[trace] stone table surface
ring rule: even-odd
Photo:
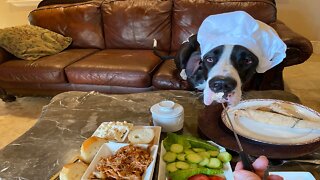
[[[171,100],[182,105],[185,112],[185,121],[182,133],[197,136],[197,124],[198,114],[204,107],[201,94],[196,92],[175,90],[167,91],[155,91],[142,93],[119,95],[107,95],[94,92],[68,92],[62,93],[54,97],[48,105],[44,107],[38,122],[27,132],[4,148],[0,150],[0,179],[27,179],[38,180],[49,179],[58,172],[59,172],[64,164],[69,163],[79,154],[82,142],[92,134],[102,122],[109,121],[125,121],[134,123],[136,125],[151,125],[151,118],[150,107],[155,104],[163,100]],[[295,102],[299,102],[298,98],[292,94],[281,91],[254,91],[246,93],[243,99],[262,98],[272,98],[285,100]]]

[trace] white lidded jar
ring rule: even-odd
[[[150,109],[150,110],[152,114],[153,124],[156,126],[161,126],[162,132],[175,132],[180,130],[183,128],[184,118],[184,112],[183,107],[179,104],[172,101],[166,100],[165,100],[153,105]]]

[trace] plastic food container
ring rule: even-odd
[[[123,147],[129,145],[128,143],[121,143],[111,142],[103,144],[92,161],[84,174],[81,179],[82,180],[89,180],[92,172],[94,171],[96,166],[99,162],[102,157],[108,157],[115,154],[117,151],[118,150]],[[158,145],[153,145],[150,147],[150,145],[146,144],[139,144],[135,146],[137,146],[142,147],[140,148],[146,149],[150,148],[150,155],[151,155],[153,160],[152,161],[144,173],[142,177],[143,180],[148,180],[152,179],[153,174],[156,161],[157,157],[158,147]]]
[[[166,100],[165,100],[153,105],[150,109],[150,110],[152,114],[153,124],[156,126],[161,126],[162,128],[162,132],[175,132],[180,130],[183,128],[184,118],[184,111],[183,107],[179,104],[172,101]]]

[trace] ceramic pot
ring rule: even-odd
[[[165,100],[153,105],[150,109],[150,110],[152,114],[153,124],[156,126],[161,126],[162,128],[162,132],[175,132],[180,130],[183,128],[184,118],[184,112],[183,107],[179,104],[172,101],[166,100]]]

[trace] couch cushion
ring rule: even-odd
[[[69,65],[76,61],[97,51],[96,49],[70,49],[72,50],[67,50],[55,55],[43,57],[35,61],[23,61],[19,59],[11,60],[5,62],[0,65],[0,81],[11,82],[21,82],[44,83],[58,83],[67,82],[67,79],[65,77],[64,68]]]
[[[15,57],[7,51],[4,49],[0,47],[0,64],[4,62],[10,60],[8,59],[17,58]]]
[[[149,91],[153,90],[153,87],[139,88],[132,87],[114,86],[97,85],[87,84],[82,84],[60,83],[24,83],[10,82],[6,82],[0,81],[0,85],[2,89],[5,89],[8,94],[13,94],[21,96],[53,96],[63,92],[70,91],[88,91],[86,92],[93,91],[111,94],[119,94],[136,93]]]
[[[27,60],[35,60],[41,57],[56,54],[60,52],[69,46],[72,42],[72,38],[63,36],[57,33],[51,31],[47,29],[44,29],[40,27],[31,25],[22,25],[24,26],[7,27],[9,28],[0,29],[0,46],[7,50],[9,52],[19,58]]]
[[[276,21],[276,7],[273,0],[257,0],[253,1],[245,0],[228,0],[220,1],[222,0],[201,1],[179,0],[174,1],[172,20],[172,39],[171,50],[174,51],[178,50],[182,42],[186,40],[192,34],[196,34],[198,31],[198,29],[204,19],[210,15],[221,13],[234,11],[238,10],[242,10],[247,12],[255,18],[269,24]]]
[[[102,30],[102,26],[100,8],[101,3],[92,1],[88,2],[64,5],[57,5],[47,6],[33,10],[29,15],[29,20],[32,25],[36,25],[50,30],[56,32],[65,36],[71,37],[73,40],[71,47],[76,48],[95,48],[104,49],[104,39]]]
[[[172,1],[168,0],[155,1],[145,0],[125,0],[123,1],[105,1],[102,5],[102,12],[106,47],[116,49],[152,49],[153,39],[157,39],[158,43],[158,49],[162,50],[169,51],[171,40],[171,19]]]
[[[163,62],[159,68],[155,73],[153,77],[152,82],[153,86],[157,89],[166,90],[186,90],[190,89],[188,82],[180,78],[179,73],[180,73],[177,68],[175,64],[174,60],[167,60]]]
[[[114,86],[137,87],[147,87],[151,86],[151,81],[153,73],[157,66],[160,64],[161,60],[153,54],[152,50],[102,50],[86,58],[71,65],[66,68],[66,74],[69,82],[76,84],[88,84],[105,85]]]

